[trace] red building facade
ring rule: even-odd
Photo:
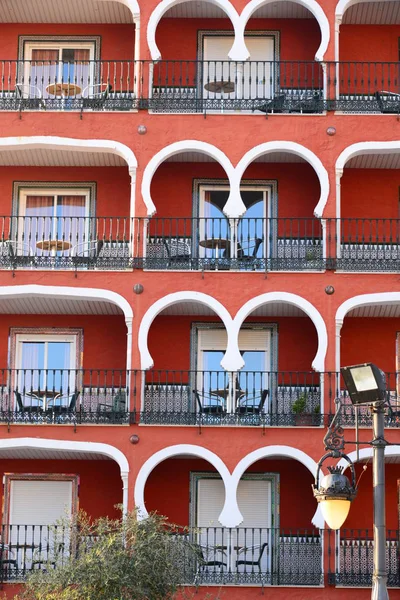
[[[0,215],[0,465],[3,476],[2,559],[3,589],[10,599],[38,558],[44,562],[52,544],[48,527],[61,515],[81,508],[94,517],[117,514],[116,505],[164,514],[201,548],[200,560],[188,562],[184,584],[197,586],[201,598],[220,588],[221,598],[257,597],[310,599],[369,598],[372,572],[372,479],[369,465],[344,528],[336,534],[326,530],[311,490],[325,430],[335,411],[335,398],[341,398],[346,439],[354,439],[354,418],[339,373],[340,366],[372,360],[388,374],[387,455],[387,559],[391,597],[399,595],[399,437],[398,433],[399,379],[400,140],[398,135],[400,2],[243,0],[141,2],[136,0],[71,2],[15,0],[0,7]],[[360,414],[361,437],[370,437],[371,418],[367,411]],[[369,450],[361,451],[357,472],[370,460]],[[355,445],[346,448],[356,462]]]

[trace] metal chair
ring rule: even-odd
[[[54,404],[48,407],[47,412],[53,422],[63,421],[69,415],[71,415],[73,420],[75,420],[76,405],[80,392],[76,391],[70,394],[55,396],[53,400]]]
[[[9,545],[4,543],[0,542],[0,572],[1,570],[0,582],[2,583],[11,579],[15,579],[18,572],[18,563],[14,553],[9,547]],[[10,567],[12,567],[14,572],[14,577],[10,576]]]
[[[163,243],[166,251],[168,263],[168,269],[172,264],[176,268],[182,267],[183,268],[187,268],[191,266],[191,250],[190,241],[187,239],[167,238],[169,239],[163,238]]]
[[[91,109],[96,111],[100,111],[104,109],[104,106],[109,96],[113,89],[111,84],[107,83],[102,83],[98,84],[94,84],[90,85],[83,89],[82,93],[81,114],[82,119],[82,113],[85,108]]]
[[[257,110],[266,113],[281,113],[283,112],[286,95],[284,94],[279,94],[270,99],[265,101],[261,104],[253,107],[253,112]]]
[[[33,250],[31,246],[27,243],[13,240],[5,240],[4,243],[6,245],[8,253],[7,259],[8,259],[10,268],[14,271],[17,267],[22,268],[27,267],[33,268],[35,262],[35,258]]]
[[[226,410],[224,405],[220,403],[219,397],[215,396],[201,392],[201,393],[197,390],[193,390],[196,400],[198,408],[198,412],[201,414],[216,416],[220,416],[225,414]]]
[[[121,422],[124,418],[126,414],[126,396],[124,390],[118,390],[114,396],[112,400],[112,405],[104,404],[100,403],[97,408],[98,420],[103,418],[108,421],[115,423]]]
[[[77,243],[71,250],[71,256],[72,262],[75,267],[75,271],[79,268],[93,268],[96,266],[98,258],[102,249],[104,245],[104,240],[93,240]]]
[[[250,397],[247,394],[244,399],[240,401],[236,409],[236,413],[240,415],[259,415],[261,414],[267,398],[269,393],[268,388],[262,391],[260,396]]]
[[[388,412],[387,417],[388,425],[391,426],[395,426],[400,427],[400,406],[398,403],[396,409],[394,409],[391,403],[390,394],[389,392],[387,395],[387,404]],[[397,399],[397,394],[396,397]]]
[[[226,559],[218,558],[218,554],[224,554],[224,551],[214,546],[206,546],[199,544],[192,544],[197,560],[197,568],[194,583],[196,585],[201,581],[202,575],[208,569],[212,568],[214,572],[217,568],[219,573],[223,572],[224,569],[227,569],[227,564]]]
[[[31,419],[38,420],[43,413],[42,407],[40,405],[40,398],[34,394],[29,394],[25,393],[23,394],[17,390],[14,390],[14,393],[18,410],[18,413],[24,416],[24,419],[31,420]],[[30,403],[26,404],[23,400],[25,397]],[[32,400],[38,401],[36,405],[32,405]]]
[[[45,100],[43,99],[41,90],[36,86],[31,84],[17,83],[15,86],[15,92],[16,98],[17,108],[20,112],[24,109],[32,110],[33,109],[41,109],[46,110]],[[31,90],[35,91],[35,96],[30,98]]]
[[[400,114],[400,94],[392,92],[386,91],[377,91],[374,95],[380,110],[382,113],[391,114]]]
[[[259,574],[261,571],[261,563],[263,555],[265,551],[268,546],[267,542],[263,543],[263,544],[250,547],[244,547],[238,551],[238,556],[242,553],[246,554],[251,552],[251,559],[240,559],[236,561],[236,569],[240,566],[248,566],[252,567],[251,571],[254,571],[254,567],[258,567]],[[258,550],[258,555],[257,553],[255,557],[255,550]]]

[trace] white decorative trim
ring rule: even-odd
[[[228,55],[231,60],[246,60],[249,56],[244,40],[241,36],[240,18],[238,13],[229,0],[206,0],[217,6],[223,10],[231,21],[235,32],[235,39],[232,47]],[[148,21],[147,34],[147,40],[152,60],[159,61],[162,57],[156,42],[156,30],[159,22],[164,14],[172,7],[187,1],[188,0],[162,0],[153,11]]]
[[[244,362],[237,345],[237,337],[233,328],[233,322],[230,314],[226,308],[217,300],[211,296],[200,292],[190,291],[182,291],[169,294],[160,299],[150,306],[143,317],[139,328],[138,339],[138,345],[141,358],[141,369],[146,370],[152,368],[154,364],[153,360],[148,348],[148,334],[152,323],[157,315],[169,306],[187,301],[196,302],[208,306],[212,311],[216,313],[223,323],[226,329],[228,339],[226,352],[221,362],[221,366],[228,371],[235,371],[244,367]]]
[[[207,0],[212,4],[218,6],[225,12],[232,23],[235,35],[234,43],[228,55],[231,60],[238,61],[245,61],[249,58],[250,54],[246,46],[244,36],[247,23],[252,14],[259,8],[268,3],[276,2],[278,0],[252,0],[244,9],[240,16],[229,0]],[[156,7],[152,13],[149,20],[147,30],[147,40],[152,60],[160,60],[162,57],[155,40],[156,36],[156,30],[159,22],[163,15],[172,7],[188,0],[162,0]],[[330,37],[330,31],[329,22],[321,6],[314,0],[295,0],[300,4],[309,10],[315,17],[319,25],[321,33],[321,40],[320,45],[315,55],[315,60],[322,61],[328,45]]]
[[[82,153],[86,152],[97,153],[102,153],[107,152],[118,155],[126,161],[129,169],[136,169],[137,165],[137,160],[132,150],[126,145],[116,141],[100,139],[84,139],[70,138],[55,136],[21,136],[17,137],[0,137],[0,152],[14,146],[16,150],[33,149],[37,148],[60,149]]]
[[[28,438],[15,438],[13,439],[0,439],[0,458],[2,449],[23,449],[56,450],[91,454],[95,453],[104,455],[115,461],[119,466],[124,491],[127,483],[128,475],[130,470],[128,461],[125,455],[117,448],[109,444],[94,442],[69,441],[52,439]],[[128,508],[127,502],[128,498],[127,493],[123,493],[123,508],[125,513]]]
[[[241,478],[250,466],[259,460],[276,456],[284,456],[296,460],[304,465],[311,473],[315,477],[318,465],[309,455],[295,447],[280,445],[272,445],[259,448],[246,455],[244,458],[239,461],[232,474],[233,485],[236,490]],[[322,529],[324,528],[324,521],[321,513],[317,508],[312,520],[312,522],[315,527]]]
[[[130,11],[134,20],[138,19],[140,15],[140,8],[138,3],[137,0],[116,0],[120,3],[126,6]],[[110,1],[108,0],[100,0],[103,1]]]
[[[142,182],[142,196],[149,216],[155,215],[156,209],[150,191],[152,179],[160,164],[173,155],[188,151],[203,153],[213,158],[222,166],[226,173],[229,181],[230,193],[223,210],[225,215],[229,218],[240,218],[247,210],[240,193],[240,186],[243,175],[249,164],[262,155],[274,152],[286,152],[300,156],[312,166],[319,179],[321,191],[319,200],[314,210],[314,214],[317,218],[321,217],[329,196],[329,179],[327,171],[320,160],[312,151],[297,143],[288,141],[276,141],[263,143],[251,149],[244,155],[235,169],[229,159],[223,152],[213,145],[196,140],[184,140],[165,147],[152,157],[144,171]]]
[[[350,145],[343,150],[336,161],[336,172],[339,173],[343,170],[347,162],[352,158],[359,155],[378,154],[394,154],[400,152],[400,140],[384,142],[379,141],[361,142]]]
[[[321,40],[320,45],[315,55],[315,60],[322,61],[330,40],[330,29],[329,22],[321,6],[314,0],[295,0],[297,4],[301,5],[307,9],[313,14],[319,25],[321,33]],[[276,3],[277,0],[251,0],[244,8],[240,16],[241,29],[239,34],[241,35],[240,40],[244,34],[248,20],[253,14],[257,10],[262,6],[272,3]]]
[[[321,192],[319,200],[314,210],[314,214],[317,218],[321,217],[329,196],[329,177],[327,171],[320,160],[311,150],[300,144],[288,141],[271,141],[259,145],[249,150],[238,163],[236,167],[236,171],[235,175],[237,184],[240,190],[240,182],[246,169],[254,160],[263,155],[275,152],[285,152],[296,155],[301,157],[311,165],[316,173],[320,183]],[[226,204],[225,209],[228,209]]]
[[[26,296],[31,297],[35,296],[45,298],[49,296],[56,296],[65,299],[97,300],[102,300],[118,306],[123,312],[126,320],[133,319],[133,311],[129,303],[124,297],[117,293],[109,290],[98,288],[73,287],[59,286],[48,286],[33,284],[21,285],[0,287],[0,298],[7,298],[22,297]]]
[[[382,292],[378,293],[364,294],[352,297],[343,302],[337,309],[335,318],[336,326],[336,370],[340,371],[340,331],[345,317],[348,312],[356,308],[363,306],[392,304],[396,305],[400,304],[400,292]]]
[[[336,6],[335,13],[335,20],[341,23],[343,18],[345,11],[353,5],[363,2],[372,2],[377,0],[339,0]]]
[[[150,217],[155,214],[156,208],[151,196],[150,190],[152,179],[160,164],[172,156],[187,151],[205,154],[211,157],[222,166],[226,173],[228,178],[231,190],[227,205],[232,195],[235,195],[236,189],[235,170],[227,156],[223,152],[213,145],[208,143],[196,140],[184,140],[167,146],[154,155],[147,165],[144,171],[141,188],[143,200],[147,208],[147,213]],[[236,202],[239,199],[235,198]]]
[[[300,296],[292,293],[276,291],[262,294],[251,299],[242,306],[238,311],[233,321],[233,330],[231,336],[233,342],[237,345],[240,328],[245,319],[255,310],[263,305],[275,302],[287,303],[295,306],[301,309],[311,320],[316,328],[318,339],[318,345],[317,352],[313,360],[312,367],[317,371],[324,371],[326,353],[327,351],[328,339],[326,325],[321,315],[314,305],[307,300]]]
[[[138,510],[138,515],[141,520],[148,516],[144,500],[144,493],[147,480],[149,476],[155,467],[166,459],[182,455],[196,456],[209,462],[218,472],[224,482],[225,490],[225,503],[222,511],[219,517],[219,521],[223,527],[235,527],[244,520],[239,510],[236,499],[236,487],[229,471],[224,462],[215,454],[202,446],[187,444],[179,444],[172,446],[166,447],[152,455],[142,466],[137,476],[135,486],[134,497],[135,505]]]

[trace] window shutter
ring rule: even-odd
[[[269,351],[271,336],[270,329],[242,329],[239,333],[239,349],[243,351],[250,350],[260,350]],[[199,330],[199,350],[225,350],[227,345],[227,334],[225,329],[221,328],[217,329]]]
[[[72,506],[72,481],[20,481],[16,480],[11,482],[10,509],[10,524],[17,525],[50,525],[55,523],[59,519],[70,515]]]
[[[205,478],[198,481],[197,498],[197,527],[221,527],[218,518],[222,510],[224,504],[225,492],[223,482],[221,479],[207,479]]]

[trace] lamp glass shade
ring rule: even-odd
[[[320,502],[323,517],[325,521],[330,528],[334,530],[340,529],[345,521],[348,515],[350,508],[351,502],[350,500],[336,499],[332,499],[328,500],[324,500]]]
[[[371,366],[367,365],[363,366],[358,366],[350,369],[351,374],[353,378],[354,384],[357,392],[361,392],[373,390],[377,390],[378,386],[376,379],[372,370]]]

